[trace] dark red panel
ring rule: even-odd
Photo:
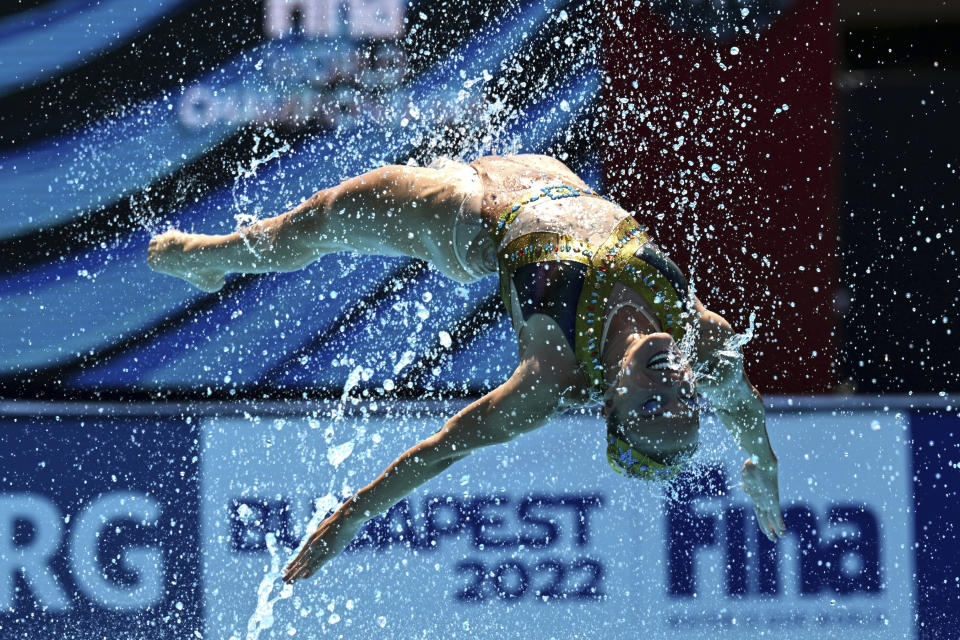
[[[659,10],[633,6],[634,0],[613,0],[605,10],[605,130],[608,137],[604,161],[606,191],[653,229],[655,238],[689,274],[704,305],[729,319],[739,331],[746,329],[751,309],[756,311],[758,336],[747,346],[748,374],[762,393],[826,392],[836,384],[836,317],[833,300],[836,279],[835,134],[835,98],[831,82],[835,45],[833,8],[828,2],[798,1],[779,16],[748,15],[729,24],[748,25],[750,33],[728,33],[722,40],[702,31],[702,22],[689,29]]]

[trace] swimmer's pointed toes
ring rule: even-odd
[[[159,252],[158,246],[156,238],[155,238],[150,241],[147,250],[147,256],[146,260],[148,265],[152,268],[154,268],[158,260]]]

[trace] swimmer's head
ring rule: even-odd
[[[671,336],[664,332],[646,335],[636,334],[629,336],[616,378],[605,394],[603,411],[607,425],[607,451],[609,464],[619,473],[654,480],[666,480],[678,474],[684,463],[695,451],[699,442],[699,414],[697,393],[691,369],[677,348]]]

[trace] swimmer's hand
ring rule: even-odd
[[[764,466],[757,465],[752,459],[747,459],[742,469],[742,488],[750,497],[753,503],[759,527],[771,541],[775,541],[777,537],[785,537],[786,529],[779,502],[779,497],[777,473],[777,461]]]
[[[351,542],[361,527],[363,523],[352,519],[340,508],[320,524],[316,530],[311,534],[295,559],[288,565],[282,578],[284,582],[291,583],[296,580],[308,578],[329,561],[341,553]]]
[[[204,254],[202,236],[184,233],[176,230],[171,230],[152,238],[149,244],[147,262],[151,269],[158,272],[178,277],[207,292],[216,292],[225,285],[225,272],[221,269],[214,268],[204,264]]]

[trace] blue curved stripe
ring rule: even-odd
[[[497,286],[495,278],[487,278],[466,286],[448,280],[432,270],[428,275],[404,292],[404,301],[399,305],[383,305],[372,317],[354,325],[338,337],[319,347],[312,357],[302,363],[294,363],[274,380],[256,380],[281,387],[287,385],[297,389],[307,386],[339,386],[355,366],[366,367],[369,378],[365,385],[382,385],[386,379],[396,380],[404,375],[407,367],[419,361],[438,341],[438,331],[451,325]],[[334,367],[329,363],[345,358],[352,359],[353,365]],[[430,313],[424,321],[416,316],[417,311]],[[429,293],[429,302],[422,302]],[[395,371],[405,361],[407,365]]]
[[[0,354],[0,371],[12,371],[48,366],[76,358],[78,354],[100,349],[130,334],[139,333],[206,294],[177,279],[158,276],[146,266],[146,247],[151,233],[145,230],[129,236],[117,246],[98,247],[83,254],[0,280]],[[230,193],[227,189],[212,193],[202,204],[206,217],[229,220]],[[225,225],[217,229],[210,225],[206,230],[216,233],[230,231]],[[189,222],[183,228],[190,230]]]
[[[60,280],[57,287],[33,296],[29,289],[18,295],[4,297],[0,308],[0,323],[4,328],[0,335],[0,371],[22,371],[70,360],[89,350],[98,348],[132,332],[140,331],[199,295],[198,290],[191,291],[182,283],[157,279],[148,286],[142,285],[149,274],[146,265],[124,260],[107,264],[73,263],[72,275]]]
[[[188,131],[180,124],[174,99],[164,96],[131,108],[120,117],[97,124],[69,138],[43,142],[28,149],[0,155],[0,210],[7,215],[0,216],[0,236],[24,233],[69,220],[91,209],[103,207],[139,190],[197,158],[240,128],[242,123],[215,124]],[[259,57],[243,58],[204,76],[200,81],[213,90],[221,90],[229,85],[255,83],[262,72],[255,68]],[[266,82],[250,88],[253,94],[266,91]]]
[[[105,385],[111,387],[126,387],[132,380],[159,384],[193,385],[223,382],[223,376],[230,375],[233,383],[249,383],[274,361],[308,339],[340,313],[343,305],[349,306],[362,296],[391,265],[381,258],[342,256],[326,256],[303,271],[293,274],[278,274],[262,279],[223,304],[185,324],[97,367],[92,367],[75,376],[69,383],[78,386]],[[351,262],[354,269],[349,276],[334,280],[327,274],[343,261]],[[335,300],[329,297],[333,287],[339,292]]]
[[[153,23],[179,6],[190,4],[196,0],[65,0],[48,7],[41,7],[10,18],[0,24],[0,93],[6,93],[62,73],[82,64],[89,55],[111,50],[126,42],[145,26]]]
[[[208,317],[186,342],[183,335],[165,337],[164,343],[175,339],[192,346],[189,350],[181,350],[181,358],[169,360],[151,372],[151,380],[160,385],[183,385],[214,380],[222,383],[224,375],[230,375],[232,384],[248,384],[257,382],[272,365],[325,328],[347,307],[353,304],[371,289],[395,264],[383,259],[345,255],[326,256],[303,273],[278,275],[254,290],[249,291],[230,308],[220,311],[217,335],[224,337],[209,344],[206,339],[214,329]],[[349,265],[348,273],[338,278],[335,274],[344,274],[340,264]],[[242,315],[233,315],[234,309],[242,309]],[[228,343],[234,347],[225,351],[223,347]]]
[[[97,4],[100,0],[62,0],[58,2],[53,2],[27,11],[14,14],[0,21],[0,41],[15,37],[29,31],[35,30],[55,21],[63,20],[86,10]]]
[[[241,124],[219,124],[188,131],[179,123],[177,96],[165,96],[133,107],[119,118],[97,124],[71,138],[49,141],[15,153],[0,154],[0,232],[0,237],[20,234],[69,220],[91,209],[105,206],[180,168],[235,132]],[[463,82],[457,73],[462,70],[467,78],[479,77],[485,70],[497,69],[562,1],[552,0],[543,4],[536,3],[488,25],[487,30],[474,35],[464,47],[396,96],[396,104],[405,106],[405,100],[422,100],[421,111],[450,109]],[[294,90],[268,74],[267,66],[257,63],[272,56],[322,55],[332,44],[312,40],[296,42],[276,41],[262,45],[196,81],[216,91],[244,90],[270,100]]]
[[[75,259],[66,261],[3,281],[3,324],[8,328],[0,334],[0,370],[8,371],[48,365],[75,358],[78,353],[103,347],[124,336],[153,324],[197,297],[198,292],[179,280],[152,273],[145,264],[146,233],[137,233],[119,247],[97,249]],[[275,185],[262,200],[265,211],[279,211],[326,185],[335,184],[340,177],[362,173],[369,158],[400,156],[403,146],[395,137],[374,140],[364,146],[365,157],[345,157],[338,167],[307,162],[329,148],[343,149],[357,133],[345,131],[339,135],[317,141],[268,165],[259,177],[258,185]],[[557,91],[550,104],[537,109],[539,118],[515,125],[509,134],[523,136],[535,150],[568,128],[577,108],[564,111],[555,108],[564,99],[591,99],[599,83],[592,73],[570,87]],[[184,210],[176,222],[179,229],[229,232],[232,197],[229,190],[222,190]]]
[[[181,281],[149,272],[144,262],[147,232],[131,235],[118,247],[96,248],[81,256],[72,257],[0,281],[0,295],[3,299],[3,324],[10,329],[0,332],[0,370],[15,371],[73,360],[78,353],[101,348],[156,322],[201,295]],[[370,168],[380,158],[402,158],[410,144],[442,126],[425,108],[422,119],[404,128],[398,126],[385,137],[382,126],[343,130],[317,137],[297,150],[263,166],[256,180],[258,207],[263,215],[272,215],[290,207],[318,189]],[[525,127],[519,122],[508,133],[522,136],[531,151],[540,148],[566,129],[582,103],[591,101],[599,87],[598,73],[590,69],[571,84],[552,92],[543,107],[530,111],[536,118]],[[175,220],[177,228],[215,233],[231,231],[232,195],[226,188],[182,209]],[[415,104],[443,104],[451,89],[425,82],[414,85],[408,95]],[[489,59],[464,62],[468,74],[490,67]],[[85,269],[97,275],[93,278],[77,274]],[[559,108],[562,99],[572,106],[567,111]],[[197,349],[210,340],[208,334],[201,342]],[[447,110],[438,110],[436,116],[446,115]]]

